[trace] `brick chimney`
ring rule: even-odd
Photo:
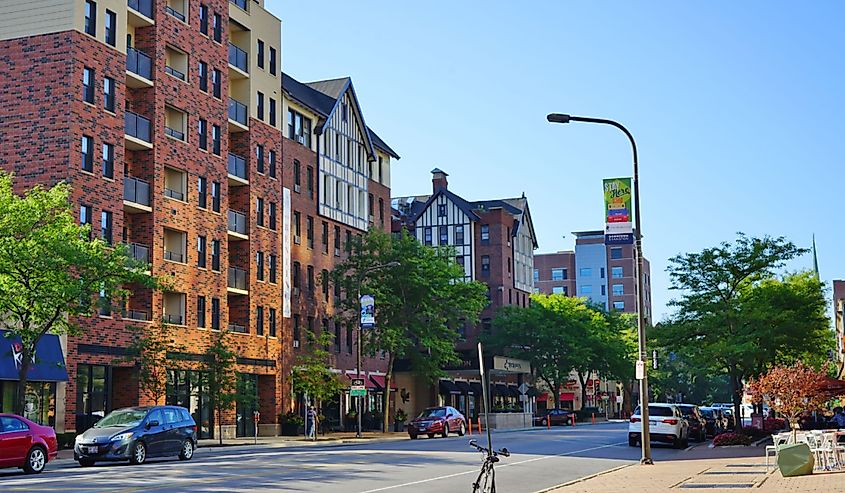
[[[431,171],[432,175],[432,179],[433,191],[435,193],[441,189],[448,189],[448,183],[447,178],[448,174],[438,168],[436,168]]]

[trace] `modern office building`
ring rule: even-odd
[[[224,436],[252,436],[254,411],[260,411],[259,434],[276,434],[279,414],[293,408],[290,371],[295,360],[297,326],[322,323],[332,313],[325,293],[314,293],[316,276],[336,259],[341,235],[357,234],[389,221],[389,165],[396,154],[363,124],[363,117],[349,80],[313,82],[306,92],[281,72],[281,21],[265,9],[263,0],[47,0],[0,4],[0,168],[15,173],[17,190],[65,181],[73,187],[72,199],[78,220],[107,242],[127,244],[134,257],[149,263],[151,273],[169,280],[166,292],[131,287],[130,303],[78,321],[85,329],[84,337],[55,338],[66,364],[67,381],[55,374],[33,383],[32,394],[38,396],[33,415],[54,423],[59,431],[83,430],[111,409],[150,402],[139,390],[134,366],[120,361],[133,334],[129,327],[163,321],[174,326],[187,351],[170,355],[166,402],[186,406],[194,415],[203,438],[218,432],[198,367],[215,330],[228,329],[237,351],[237,374],[257,396],[222,416]],[[346,349],[337,351],[340,369],[351,370]]]

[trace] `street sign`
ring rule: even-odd
[[[522,402],[525,402],[529,401],[529,398],[527,394],[522,394],[519,396],[519,400]]]
[[[358,378],[354,378],[356,379],[352,379],[352,383],[350,387],[350,397],[363,397],[367,395],[367,391],[364,383],[364,379]]]
[[[523,383],[518,387],[519,392],[522,394],[527,394],[528,391],[530,387],[527,384]]]
[[[503,356],[494,356],[493,361],[493,370],[510,373],[530,373],[530,362]]]
[[[360,323],[362,328],[372,328],[375,324],[375,317],[374,298],[370,295],[364,295],[360,297]]]
[[[645,373],[645,365],[644,361],[640,360],[639,359],[636,363],[636,379],[641,381],[644,377]]]

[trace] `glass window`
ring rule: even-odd
[[[486,225],[481,225],[481,229],[480,231],[481,237],[481,241],[485,242],[490,240],[489,239],[489,225],[484,224]]]
[[[620,247],[613,247],[611,248],[610,249],[611,255],[611,259],[622,259],[622,248]]]
[[[533,272],[533,280],[536,282],[540,281],[539,280],[539,271],[538,269],[534,269]]]
[[[105,40],[107,44],[112,46],[116,46],[116,16],[115,12],[107,9],[105,12]]]
[[[623,296],[624,294],[624,285],[622,284],[613,284],[612,287],[612,292],[613,296]]]
[[[257,118],[264,121],[264,95],[261,91],[257,91]]]
[[[276,100],[271,97],[268,98],[269,104],[269,122],[271,126],[276,126]]]
[[[269,70],[271,75],[276,75],[277,53],[275,48],[271,47],[269,49]]]
[[[92,36],[96,36],[96,29],[97,9],[96,2],[90,0],[86,0],[85,7],[84,32]]]
[[[432,228],[430,227],[425,227],[424,230],[424,239],[425,237],[424,244],[427,245],[432,245]]]
[[[264,146],[260,144],[256,146],[257,171],[259,173],[263,174],[265,170],[264,161]]]
[[[197,327],[204,328],[206,325],[206,300],[204,296],[197,296]]]
[[[94,81],[95,77],[93,69],[85,67],[83,71],[83,100],[88,103],[94,104]]]
[[[582,285],[580,289],[582,295],[585,295],[592,294],[592,286],[590,285]]]
[[[220,271],[220,240],[212,240],[212,270],[218,272]]]
[[[222,41],[222,18],[220,14],[215,13],[213,16],[213,40],[219,43]]]
[[[108,211],[102,211],[101,216],[101,238],[109,244],[112,244],[112,212]]]
[[[556,286],[552,288],[552,293],[555,294],[565,294],[564,287],[560,286]]]
[[[206,268],[206,236],[197,236],[197,266],[201,268]]]
[[[591,277],[592,273],[592,269],[590,268],[580,268],[579,273],[580,277]]]
[[[211,192],[212,196],[212,210],[215,212],[220,212],[220,182],[212,182]]]
[[[269,279],[270,283],[277,283],[277,256],[274,254],[269,254]]]
[[[621,311],[625,309],[625,305],[624,301],[614,301],[613,304],[613,308]]]
[[[208,67],[206,62],[200,61],[198,65],[198,72],[199,86],[200,90],[204,92],[208,92]]]
[[[271,149],[268,151],[269,171],[269,175],[272,179],[276,177],[276,154],[275,150]]]
[[[554,268],[556,269],[552,269],[552,280],[557,281],[566,279],[565,278],[564,273],[564,269],[560,268]]]
[[[456,225],[455,228],[455,245],[462,245],[465,243],[464,234],[464,226],[462,225]]]
[[[212,150],[213,154],[220,156],[221,154],[221,133],[219,125],[214,124],[212,127]]]
[[[207,36],[208,34],[208,6],[201,3],[199,12],[200,22],[200,32]]]
[[[29,429],[27,425],[22,421],[16,418],[9,416],[0,417],[0,431],[4,432],[4,433],[20,431],[24,431]]]
[[[256,334],[260,336],[264,334],[264,306],[256,306]]]
[[[277,223],[276,216],[276,207],[277,207],[275,202],[270,202],[268,211],[269,219],[269,229],[274,230],[275,232]]]
[[[200,118],[198,121],[198,132],[199,148],[207,151],[207,141],[208,137],[207,132],[207,120]]]
[[[102,175],[107,178],[113,178],[114,166],[114,145],[112,144],[104,143],[102,147]]]
[[[605,278],[605,269],[606,268],[602,267],[600,269],[600,278],[603,279]]]
[[[439,245],[448,245],[448,226],[439,226]]]
[[[277,337],[277,331],[276,308],[269,308],[269,316],[268,320],[269,324],[269,337]]]
[[[257,42],[257,67],[264,69],[264,42],[260,38]]]
[[[447,207],[445,204],[441,204],[439,205],[438,206],[438,217],[446,217],[447,215]]]
[[[259,250],[256,254],[256,262],[257,272],[256,274],[257,280],[262,281],[264,280],[264,253]]]
[[[606,295],[606,287],[603,283],[601,286],[601,295],[604,296]]]
[[[173,408],[163,408],[164,422],[166,424],[175,424],[180,422],[181,418],[180,414],[177,409]]]
[[[212,330],[220,330],[220,302],[218,298],[212,298],[211,303],[212,320],[211,325]]]
[[[481,268],[483,275],[489,275],[490,269],[490,259],[489,255],[483,255],[481,258]]]
[[[212,79],[213,97],[220,99],[221,97],[221,92],[222,76],[220,70],[216,69],[212,69]]]
[[[615,266],[611,267],[611,272],[612,278],[616,279],[623,278],[623,267],[621,266]]]

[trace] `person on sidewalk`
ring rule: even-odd
[[[842,407],[834,407],[834,414],[830,420],[831,425],[835,425],[839,429],[845,428],[845,412]]]
[[[310,406],[307,412],[307,420],[306,425],[307,431],[307,438],[312,439],[316,441],[316,431],[318,424],[318,416],[316,410],[314,406]]]

